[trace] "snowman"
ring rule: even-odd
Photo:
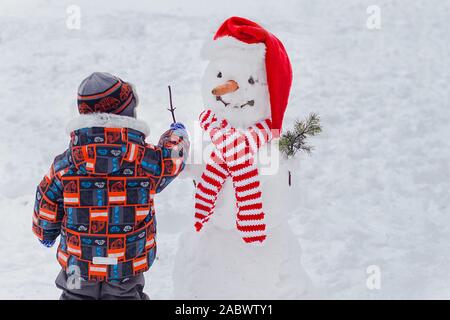
[[[296,192],[288,183],[289,164],[280,157],[277,144],[288,99],[292,78],[291,64],[283,45],[276,37],[259,25],[244,18],[233,17],[226,20],[215,34],[213,41],[205,46],[203,54],[209,61],[203,78],[202,93],[206,108],[199,116],[200,126],[209,144],[204,144],[204,160],[202,165],[188,169],[196,183],[194,217],[195,230],[189,230],[181,235],[174,271],[174,298],[179,299],[294,299],[311,297],[312,288],[310,280],[301,263],[301,247],[288,222],[289,215],[296,203]]]

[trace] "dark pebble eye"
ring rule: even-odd
[[[255,81],[253,77],[251,77],[248,79],[248,83],[253,85],[254,83],[255,85]]]
[[[217,75],[217,78],[222,78],[222,74],[220,71]]]

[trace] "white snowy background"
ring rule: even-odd
[[[324,294],[323,298],[344,299],[450,298],[450,27],[450,1],[371,0],[247,1],[240,0],[214,1],[151,1],[1,0],[0,8],[0,299],[56,299],[60,295],[53,282],[59,270],[54,248],[45,250],[31,233],[31,218],[35,188],[56,155],[66,148],[69,141],[64,125],[76,114],[76,89],[81,80],[93,71],[108,71],[136,84],[141,101],[138,117],[149,122],[152,132],[149,141],[155,141],[171,122],[167,110],[167,83],[173,87],[178,120],[191,125],[202,108],[200,84],[205,62],[200,59],[200,48],[226,17],[240,15],[261,23],[284,42],[293,64],[294,80],[284,128],[313,111],[321,114],[324,133],[310,142],[317,148],[312,156],[300,156],[293,183],[301,186],[295,214],[290,222],[303,248],[303,263],[314,283]],[[193,186],[191,180],[178,180],[157,197],[159,257],[151,271],[146,274],[146,290],[153,299],[171,298],[172,273],[178,237],[184,229],[192,227]],[[75,3],[81,7],[81,30],[68,30],[66,7]],[[375,4],[381,8],[381,30],[368,30],[366,8]],[[381,270],[381,290],[368,290],[366,268],[376,264]]]

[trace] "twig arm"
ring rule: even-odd
[[[169,96],[170,108],[166,109],[170,111],[172,115],[173,123],[176,123],[175,114],[175,110],[177,109],[173,107],[172,96],[171,87],[169,84],[168,88],[169,92]]]

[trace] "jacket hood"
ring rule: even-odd
[[[143,123],[145,125],[144,130],[146,126],[143,122],[132,119],[121,119],[130,117],[116,116],[112,117],[109,114],[105,117],[92,115],[80,117],[88,121],[76,120],[82,128],[70,127],[75,129],[70,133],[71,137],[70,148],[71,154],[71,159],[76,167],[79,171],[97,175],[108,175],[115,172],[125,171],[122,173],[126,175],[127,163],[131,170],[135,167],[133,163],[138,158],[139,154],[143,148],[138,148],[145,145],[146,134],[141,131],[134,129]],[[116,120],[120,117],[119,122],[110,120]],[[126,125],[130,127],[122,127]]]
[[[142,132],[146,136],[148,136],[150,131],[148,126],[145,122],[131,117],[105,113],[95,113],[93,114],[89,114],[81,115],[75,118],[68,123],[67,128],[67,132],[69,134],[75,130],[83,128],[97,127],[112,128],[130,128]]]

